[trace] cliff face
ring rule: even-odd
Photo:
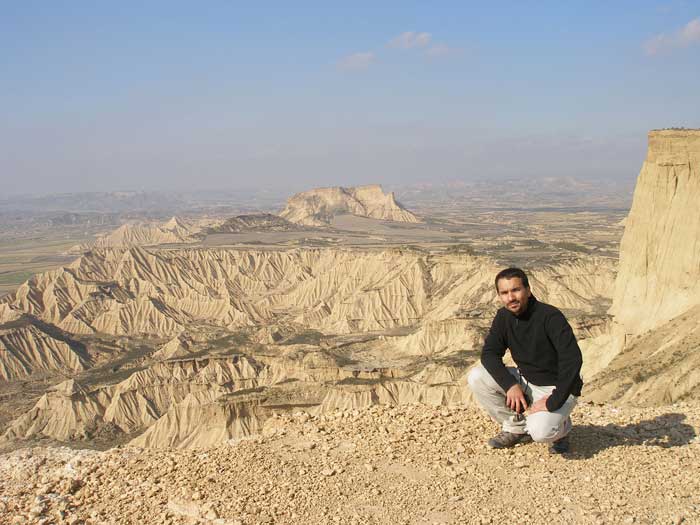
[[[348,188],[339,187],[321,188],[297,194],[290,198],[280,216],[293,223],[310,226],[320,226],[329,223],[335,215],[348,214],[383,220],[414,223],[420,222],[414,214],[399,205],[394,198],[393,193],[385,194],[379,185],[368,185]]]
[[[620,249],[620,263],[611,312],[627,334],[638,334],[661,325],[700,302],[700,205],[700,130],[663,130],[650,132],[648,152],[637,181],[632,208],[628,217]]]
[[[700,382],[698,349],[700,329],[700,207],[700,130],[663,130],[650,132],[648,152],[638,179],[620,250],[620,262],[611,311],[615,319],[611,338],[607,343],[605,368],[586,386],[589,400],[652,405],[699,398],[697,386]]]

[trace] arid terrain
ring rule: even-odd
[[[410,188],[392,193],[377,186],[323,188],[300,193],[273,207],[263,198],[256,209],[191,204],[179,215],[174,202],[156,216],[121,210],[108,218],[87,220],[80,210],[64,224],[47,223],[25,208],[21,221],[3,231],[0,259],[5,295],[0,298],[0,519],[4,523],[669,523],[700,523],[699,451],[698,294],[700,215],[694,201],[700,197],[700,130],[660,130],[649,134],[649,150],[634,190],[565,180],[447,188]],[[483,443],[498,428],[475,408],[465,381],[498,306],[492,280],[500,268],[521,265],[530,275],[533,294],[563,310],[573,327],[584,355],[584,393],[576,410],[571,454],[556,458],[538,443],[492,452]],[[63,230],[61,241],[45,242]]]
[[[544,445],[531,444],[500,451],[485,448],[483,436],[497,431],[496,426],[472,406],[445,407],[411,404],[397,406],[377,405],[355,410],[340,410],[313,417],[304,412],[270,418],[256,438],[229,441],[209,447],[189,450],[116,448],[103,452],[39,446],[6,454],[0,464],[0,488],[4,497],[3,515],[8,523],[23,523],[45,519],[44,523],[163,523],[251,524],[284,523],[355,524],[516,523],[597,524],[620,523],[697,523],[700,482],[694,472],[700,462],[700,442],[696,435],[700,417],[697,404],[645,409],[582,405],[574,413],[574,452],[569,457],[549,456]]]

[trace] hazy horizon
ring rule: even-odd
[[[190,197],[225,197],[229,195],[263,195],[267,194],[286,199],[294,194],[320,188],[337,187],[355,187],[363,185],[379,185],[384,192],[405,193],[437,190],[461,190],[466,191],[472,188],[488,187],[496,188],[503,184],[526,184],[532,189],[532,185],[543,184],[562,183],[569,186],[560,188],[543,187],[547,192],[566,191],[576,191],[582,187],[594,187],[600,189],[600,185],[629,190],[630,198],[638,174],[632,176],[612,179],[604,178],[553,176],[485,178],[417,181],[409,183],[382,183],[374,181],[352,185],[346,184],[324,184],[312,186],[301,184],[280,184],[276,186],[198,187],[175,189],[163,186],[146,189],[122,187],[110,189],[85,190],[81,189],[73,191],[66,190],[56,191],[38,189],[34,191],[16,192],[0,195],[0,203],[5,202],[3,198],[42,199],[51,197],[74,196],[114,196],[131,197],[141,195],[153,196],[164,195]]]
[[[228,5],[187,6],[161,2],[109,6],[78,3],[65,6],[28,2],[5,7],[0,26],[0,42],[4,51],[0,93],[3,118],[0,124],[0,196],[73,192],[293,189],[378,183],[385,186],[544,177],[629,180],[636,177],[645,155],[648,130],[672,126],[699,127],[700,113],[696,87],[700,80],[700,7],[699,3],[622,2],[611,5],[510,4],[503,9],[454,2],[430,7],[421,3],[328,5],[310,3],[263,8]]]

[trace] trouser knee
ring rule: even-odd
[[[477,364],[474,368],[472,368],[468,374],[467,382],[471,390],[474,391],[484,387],[483,386],[484,374],[489,374],[481,364]]]
[[[558,428],[554,430],[545,428],[529,428],[529,433],[533,441],[543,443],[550,443],[554,441],[559,432]]]
[[[534,442],[550,443],[562,437],[565,431],[564,426],[567,424],[566,419],[562,420],[552,421],[552,418],[546,417],[537,418],[537,414],[534,414],[527,419],[527,430]]]

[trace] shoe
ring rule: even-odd
[[[570,452],[570,444],[568,435],[555,441],[550,444],[549,449],[550,454],[564,454]]]
[[[487,444],[489,448],[500,449],[510,448],[520,443],[528,443],[532,441],[531,437],[527,434],[517,434],[505,431],[501,431],[501,432],[489,440]]]

